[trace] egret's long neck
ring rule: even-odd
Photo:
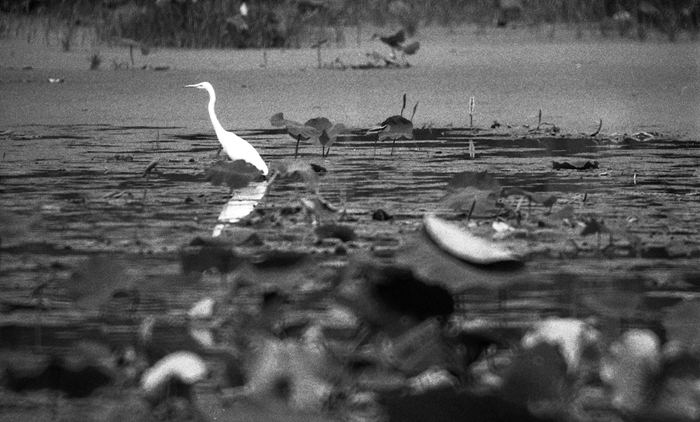
[[[208,110],[212,124],[214,128],[217,135],[219,135],[225,132],[224,128],[223,128],[218,119],[215,112],[215,108],[216,96],[214,90],[208,90],[210,97],[208,105]]]

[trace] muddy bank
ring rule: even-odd
[[[158,50],[145,57],[136,56],[136,66],[167,67],[168,71],[112,70],[112,63],[128,60],[128,50],[86,45],[64,53],[59,46],[8,38],[0,41],[0,79],[4,94],[0,100],[0,120],[4,126],[31,124],[101,124],[180,126],[196,130],[208,128],[204,99],[180,88],[185,84],[209,80],[219,93],[218,111],[224,127],[255,128],[267,127],[270,116],[279,110],[298,120],[322,115],[358,128],[370,126],[399,111],[401,94],[407,93],[410,102],[420,101],[415,120],[416,126],[463,126],[467,121],[468,97],[476,98],[475,124],[488,125],[495,120],[509,124],[534,124],[540,108],[546,120],[558,124],[566,133],[593,132],[602,118],[604,133],[630,133],[642,130],[663,132],[687,139],[699,139],[700,91],[698,83],[700,47],[697,42],[662,43],[593,38],[576,41],[564,37],[552,40],[525,30],[477,35],[468,27],[446,35],[446,30],[426,28],[421,34],[422,47],[417,55],[410,57],[410,69],[346,70],[316,69],[316,53],[312,49],[266,51],[267,66],[263,68],[263,50],[218,51]],[[357,64],[367,60],[365,54],[373,50],[388,53],[383,45],[365,40],[360,47],[323,48],[322,59],[326,64],[338,58],[345,64]],[[101,71],[88,71],[88,57],[96,51],[104,57]],[[63,79],[64,83],[48,85],[48,78]],[[28,65],[34,70],[19,70]]]

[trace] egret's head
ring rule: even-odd
[[[185,87],[195,88],[209,90],[213,89],[212,85],[208,82],[201,82],[201,83],[189,85],[185,85]]]

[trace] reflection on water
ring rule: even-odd
[[[213,231],[212,236],[216,237],[220,235],[227,225],[236,223],[251,213],[265,194],[269,185],[269,181],[256,182],[244,188],[235,190],[233,196],[223,207]]]
[[[643,304],[654,310],[658,301],[679,301],[679,295],[699,294],[686,286],[696,282],[700,191],[700,178],[696,173],[700,143],[660,139],[624,144],[591,137],[533,136],[428,130],[411,141],[399,141],[392,156],[390,142],[379,143],[375,152],[373,137],[348,135],[336,142],[329,157],[322,157],[316,148],[302,148],[303,159],[329,169],[316,183],[324,199],[346,208],[361,239],[354,244],[357,248],[393,247],[418,226],[426,212],[453,214],[442,200],[448,180],[461,171],[488,171],[505,187],[545,193],[559,198],[552,208],[523,203],[522,212],[532,222],[570,206],[578,221],[604,220],[606,225],[642,238],[649,246],[667,247],[674,259],[613,256],[609,259],[578,254],[576,247],[592,251],[600,247],[595,236],[581,236],[579,227],[546,226],[529,228],[527,242],[543,251],[531,259],[532,283],[509,287],[507,298],[492,291],[465,294],[459,297],[460,311],[473,318],[488,317],[526,321],[547,314],[586,314],[588,296],[611,296],[610,289],[622,277],[638,274],[645,276],[644,286],[660,286],[654,291],[642,293]],[[22,300],[31,297],[38,281],[51,279],[59,268],[72,268],[77,260],[102,252],[129,258],[132,273],[153,277],[176,277],[180,272],[177,249],[204,231],[217,237],[257,208],[275,213],[276,207],[299,199],[301,183],[281,180],[268,192],[268,182],[257,183],[221,199],[227,188],[206,184],[200,176],[202,167],[213,159],[216,142],[212,135],[161,132],[157,139],[155,128],[108,130],[84,127],[80,131],[47,127],[35,135],[4,135],[0,185],[0,208],[25,216],[33,216],[40,222],[15,239],[3,239],[0,285],[4,301],[9,296]],[[310,224],[253,227],[264,232],[268,247],[309,247],[308,241],[317,239]],[[296,143],[286,133],[258,131],[247,137],[271,163],[292,159]],[[574,164],[588,160],[600,161],[600,168],[581,171],[552,169],[552,161],[567,161]],[[159,291],[174,304],[188,310],[191,297],[176,290]],[[396,217],[392,223],[371,220],[370,212],[379,208]],[[153,160],[161,160],[148,181],[141,177],[144,167]],[[469,155],[469,140],[475,144],[476,156]],[[559,242],[570,235],[575,244]],[[475,224],[485,225],[490,222],[475,219]],[[56,140],[56,132],[69,134]],[[617,312],[619,305],[605,305]]]

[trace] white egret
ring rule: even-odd
[[[253,165],[257,168],[266,176],[269,171],[268,167],[254,147],[242,138],[231,132],[224,130],[215,113],[214,107],[216,100],[216,95],[213,86],[208,82],[202,82],[197,84],[187,85],[185,87],[204,89],[208,92],[210,97],[208,105],[208,112],[216,134],[218,139],[224,150],[232,160],[242,160]]]

